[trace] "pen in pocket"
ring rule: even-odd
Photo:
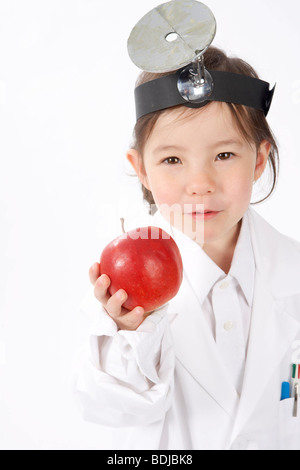
[[[299,399],[300,381],[300,365],[298,364],[293,364],[292,369],[293,367],[292,376],[292,397],[294,398],[294,402],[293,417],[298,417],[298,403]]]

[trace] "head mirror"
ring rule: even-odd
[[[239,104],[261,110],[267,116],[275,89],[270,90],[268,83],[251,76],[217,70],[207,70],[205,66],[205,54],[216,34],[216,21],[212,12],[206,5],[195,0],[172,0],[157,7],[145,15],[136,25],[133,29],[128,40],[128,53],[133,63],[144,71],[152,73],[164,73],[164,76],[147,81],[135,88],[136,116],[137,120],[150,113],[180,105],[198,108],[211,101]]]
[[[191,0],[172,0],[153,9],[140,20],[133,29],[128,40],[128,53],[133,63],[142,70],[154,73],[170,72],[183,67],[191,63],[197,55],[203,54],[213,41],[216,33],[216,21],[210,9],[205,5],[197,1]]]

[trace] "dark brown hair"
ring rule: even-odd
[[[271,149],[268,161],[272,176],[272,180],[271,187],[266,197],[254,203],[257,204],[264,201],[270,197],[276,186],[278,177],[279,165],[279,156],[278,147],[274,136],[262,111],[241,105],[236,105],[231,103],[227,103],[232,114],[234,121],[242,135],[249,143],[254,143],[257,150],[264,139],[271,144]],[[255,78],[259,78],[255,70],[247,63],[241,59],[233,57],[229,57],[221,50],[214,47],[209,47],[204,56],[205,65],[208,70],[215,70],[235,73],[250,76]],[[159,117],[165,110],[154,112],[139,119],[135,126],[133,135],[134,139],[132,147],[137,150],[143,156],[144,147]],[[138,78],[136,83],[136,87],[150,81],[176,72],[156,74],[148,72],[142,72]],[[150,206],[155,204],[152,193],[142,185],[144,200],[148,202]]]

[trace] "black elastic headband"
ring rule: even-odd
[[[216,101],[244,105],[263,111],[266,117],[269,111],[273,97],[275,86],[270,91],[270,84],[262,80],[244,75],[234,73],[219,71],[209,71],[213,81],[213,89],[211,94],[206,101],[200,103],[192,102],[188,102],[180,93],[178,89],[178,81],[183,68],[174,73],[166,76],[146,83],[139,86],[135,89],[136,115],[137,120],[144,116],[153,112],[158,111],[179,105],[183,105],[192,108],[198,108],[204,106],[210,101]]]

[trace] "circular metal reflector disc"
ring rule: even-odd
[[[133,29],[128,40],[128,52],[131,59],[136,66],[145,71],[156,73],[170,72],[185,66],[192,62],[197,52],[206,50],[212,42],[215,36],[216,30],[216,21],[212,12],[206,5],[194,0],[173,0],[157,7],[144,16],[136,25]]]

